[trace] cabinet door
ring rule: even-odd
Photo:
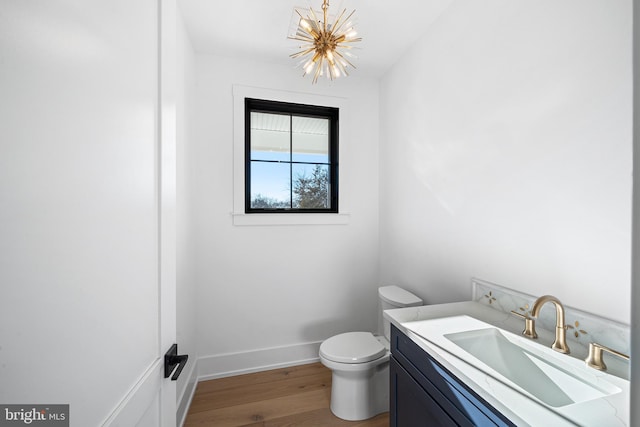
[[[486,426],[516,427],[508,419],[485,401],[441,365],[413,341],[392,325],[392,356],[402,369],[427,393],[437,406],[449,416],[457,425],[469,427]]]
[[[390,427],[439,427],[458,426],[426,391],[400,366],[396,360],[392,357],[390,361],[390,388],[391,401],[390,404]]]

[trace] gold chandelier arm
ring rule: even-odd
[[[314,51],[316,49],[312,47],[313,48],[306,49],[290,55],[290,57],[294,59],[299,57],[304,56]]]
[[[338,68],[339,68],[341,72],[347,76],[349,76],[349,74],[346,68],[342,62],[342,61],[339,60],[335,62]]]
[[[309,32],[310,28],[310,24],[308,23],[307,18],[302,15],[298,9],[294,9],[294,10],[300,18],[300,20],[298,24],[298,29],[296,32],[297,34],[300,30],[301,29],[305,31],[305,32]],[[309,26],[309,28],[306,27]]]
[[[309,36],[299,35],[295,35],[297,36],[289,36],[288,39],[293,40],[295,40],[309,43],[313,44],[315,40],[315,39]]]
[[[317,32],[318,34],[322,32],[322,28],[320,27],[318,23],[319,21],[312,7],[309,10],[311,16],[309,17],[311,18],[310,23],[314,28]],[[313,36],[316,37],[318,36]]]
[[[355,69],[356,68],[354,64],[353,64],[339,52],[337,51],[335,51],[334,54],[338,56],[341,59],[347,64]],[[340,62],[339,60],[338,62]]]
[[[320,57],[320,59],[319,63],[317,63],[316,69],[314,74],[313,83],[316,83],[319,76],[321,72],[323,64],[323,57]]]
[[[334,33],[337,33],[341,30],[345,23],[349,22],[349,21],[356,11],[354,9],[342,22],[338,23],[338,19],[334,25],[334,30],[333,28]],[[346,13],[346,9],[344,9],[340,16],[340,18]]]
[[[330,79],[333,80],[335,76],[334,73],[333,66],[330,65],[326,68],[328,68],[328,71]]]

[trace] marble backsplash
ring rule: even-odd
[[[567,338],[569,345],[573,341],[585,346],[592,342],[601,344],[626,354],[630,354],[630,326],[567,306],[563,303],[565,310],[565,319],[567,327]],[[514,311],[523,315],[530,315],[530,309],[534,302],[539,296],[533,296],[513,290],[475,278],[472,281],[472,297],[474,301],[491,307],[496,310],[508,313]],[[551,331],[555,330],[556,315],[554,305],[547,303],[542,308],[536,323],[537,327]]]

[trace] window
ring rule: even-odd
[[[245,213],[338,213],[338,124],[339,108],[271,101],[249,98],[245,98]]]

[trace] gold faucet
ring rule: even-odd
[[[556,297],[549,295],[545,295],[538,298],[533,304],[531,311],[531,317],[538,318],[541,307],[546,303],[549,302],[553,303],[556,309],[556,323],[555,340],[553,343],[551,348],[556,351],[566,354],[571,353],[566,342],[566,332],[564,308],[561,302]]]
[[[525,336],[532,339],[537,339],[538,337],[535,328],[535,320],[527,315],[519,313],[511,309],[512,314],[521,318],[525,320],[525,328],[522,333]]]
[[[615,355],[624,359],[629,360],[629,356],[605,346],[599,344],[592,341],[589,345],[589,351],[588,356],[585,360],[587,366],[600,370],[606,370],[607,367],[603,359],[603,351],[609,352],[611,354]]]

